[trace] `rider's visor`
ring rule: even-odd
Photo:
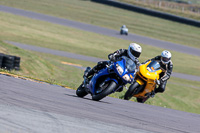
[[[130,47],[130,51],[132,55],[138,58],[139,57],[141,53],[136,51],[131,48]]]
[[[164,62],[168,62],[170,59],[171,58],[162,57],[162,59]]]

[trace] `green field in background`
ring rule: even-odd
[[[97,34],[67,27],[31,19],[19,16],[12,15],[7,13],[0,13],[0,30],[3,32],[0,32],[0,40],[5,40],[39,46],[53,49],[65,51],[84,55],[96,57],[101,58],[107,60],[107,55],[113,52],[118,49],[122,48],[127,49],[131,41],[124,40]],[[200,58],[196,56],[189,55],[173,51],[172,51],[172,60],[174,64],[174,72],[176,72],[194,75],[200,76],[200,73],[198,73],[200,64]],[[148,59],[160,54],[164,49],[159,48],[141,44],[143,51],[141,55],[140,62],[142,62]]]
[[[0,4],[3,5],[19,8],[32,11],[46,14],[77,21],[86,23],[100,26],[112,29],[119,30],[124,23],[129,28],[129,32],[154,38],[190,46],[200,48],[199,41],[200,32],[199,28],[191,26],[162,19],[145,15],[138,13],[108,6],[101,4],[96,3],[89,0],[42,0],[38,1],[34,0],[17,0],[17,2],[12,0],[0,0]]]

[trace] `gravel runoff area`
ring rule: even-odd
[[[70,89],[45,83],[40,83],[27,80],[0,75],[1,82],[0,91],[0,132],[3,133],[95,133],[147,133],[200,133],[200,115],[196,114],[179,111],[161,107],[138,103],[110,97],[105,98],[99,102],[91,100],[91,96],[89,95],[84,98],[80,98],[76,96],[75,91]]]
[[[35,51],[40,52],[46,53],[59,56],[62,56],[75,59],[87,61],[94,62],[96,62],[104,60],[105,59],[103,59],[92,57],[76,54],[62,51],[50,49],[36,46],[24,44],[10,41],[5,41],[5,42],[16,46],[23,49]],[[184,79],[196,81],[200,81],[200,77],[198,76],[191,75],[178,73],[173,72],[171,76],[179,78]],[[78,68],[83,69],[85,68],[78,67]]]

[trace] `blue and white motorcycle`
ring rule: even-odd
[[[93,100],[98,101],[102,99],[110,94],[115,92],[118,91],[123,90],[123,88],[127,83],[131,83],[134,79],[134,78],[136,71],[136,65],[133,60],[125,56],[122,56],[120,60],[115,62],[109,61],[108,65],[104,68],[99,71],[88,81],[86,81],[87,79],[85,78],[83,82],[78,88],[76,91],[77,96],[82,97],[83,97],[90,93],[92,97]]]

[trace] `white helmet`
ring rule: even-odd
[[[129,46],[128,50],[128,54],[131,59],[134,60],[136,59],[134,58],[139,58],[140,55],[142,51],[142,47],[138,44],[134,43],[131,43]]]
[[[126,28],[126,25],[123,25],[122,28]]]
[[[161,62],[164,64],[168,64],[171,59],[171,55],[172,56],[170,52],[166,50],[164,50],[161,54]]]

